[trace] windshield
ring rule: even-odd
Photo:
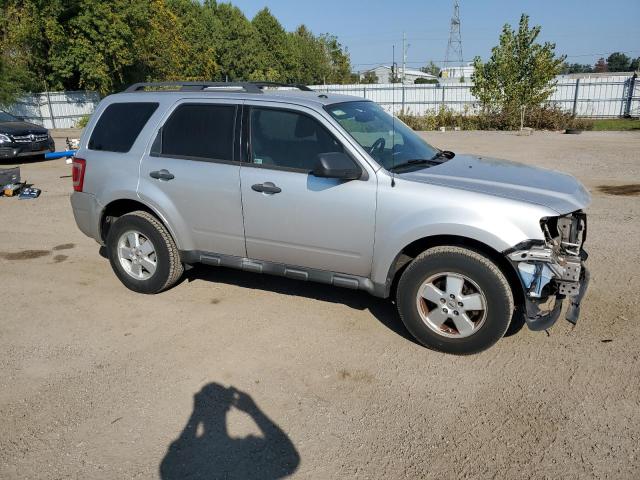
[[[355,101],[326,106],[328,111],[353,138],[380,164],[386,169],[389,170],[400,165],[422,160],[427,161],[435,158],[441,152],[436,148],[431,146],[405,124],[385,111],[377,103],[365,101],[359,102]]]
[[[2,111],[0,111],[0,122],[13,122],[18,121],[18,119],[7,113]]]

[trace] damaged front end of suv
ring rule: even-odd
[[[538,331],[550,328],[560,316],[564,299],[570,302],[564,318],[575,325],[580,315],[580,303],[587,289],[589,281],[589,273],[584,263],[588,256],[583,247],[587,232],[587,221],[585,212],[577,211],[562,216],[542,218],[540,223],[545,237],[544,241],[537,240],[525,242],[505,252],[516,270],[524,289],[525,309],[524,314],[527,325],[532,330]]]

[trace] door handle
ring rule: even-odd
[[[175,177],[172,173],[165,169],[163,169],[159,171],[153,171],[149,173],[150,177],[154,178],[155,179],[164,180],[166,181],[174,179]]]
[[[271,182],[266,182],[262,184],[255,184],[251,187],[253,191],[260,192],[270,194],[274,194],[279,193],[282,191],[281,189]]]

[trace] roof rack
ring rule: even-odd
[[[128,87],[124,92],[143,92],[148,88],[170,91],[206,91],[227,92],[231,93],[241,91],[248,93],[263,93],[263,88],[274,87],[285,87],[296,88],[303,91],[312,91],[308,86],[300,84],[290,84],[274,82],[210,82],[186,81],[184,82],[144,82],[136,83]]]
[[[306,85],[297,83],[291,83],[293,84],[276,82],[263,81],[258,82],[249,82],[249,83],[258,87],[262,89],[266,87],[283,87],[296,88],[302,91],[314,91]]]

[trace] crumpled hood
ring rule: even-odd
[[[17,121],[15,122],[0,122],[0,133],[15,135],[40,134],[46,134],[48,130],[38,125],[26,122]]]
[[[410,172],[397,174],[398,177],[406,180],[474,191],[544,206],[563,214],[585,208],[591,201],[591,195],[578,180],[568,174],[509,161],[468,155],[457,155],[453,158],[439,165]]]

